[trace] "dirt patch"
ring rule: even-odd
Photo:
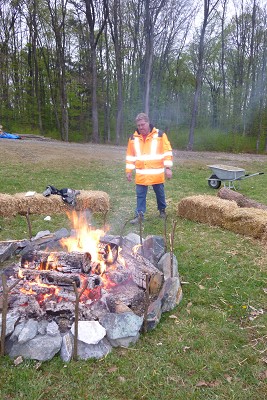
[[[14,164],[34,164],[50,166],[58,164],[66,164],[74,162],[78,160],[80,164],[87,164],[91,161],[104,161],[125,162],[126,146],[103,145],[88,143],[83,144],[73,143],[68,143],[52,140],[24,139],[20,140],[0,139],[1,151],[0,162],[4,162],[11,159]],[[267,155],[243,154],[235,154],[216,152],[206,152],[184,151],[174,149],[174,164],[192,163],[205,164],[222,163],[226,164],[230,162],[230,164],[236,166],[241,164],[254,162],[265,163],[267,160]]]

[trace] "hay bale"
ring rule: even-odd
[[[252,237],[258,239],[263,239],[266,237],[267,227],[267,211],[258,209],[248,208],[240,208],[236,211],[233,211],[228,217],[225,221],[224,228],[240,234]]]
[[[13,196],[17,202],[17,213],[21,215],[26,215],[29,209],[29,214],[57,214],[63,213],[71,209],[67,204],[63,202],[61,196],[53,195],[46,197],[41,194],[36,193],[34,196],[30,196],[28,197],[24,195],[27,193],[18,193]]]
[[[25,215],[29,212],[29,214],[58,214],[67,212],[75,209],[76,211],[89,210],[92,212],[105,212],[109,210],[109,198],[108,194],[102,191],[88,191],[82,190],[79,195],[76,196],[76,206],[73,208],[63,201],[61,195],[51,195],[47,197],[37,193],[32,196],[26,196],[26,193],[18,193],[14,195],[0,194],[0,216],[9,217],[15,216],[16,214]]]
[[[3,217],[11,217],[16,215],[17,213],[17,203],[15,198],[14,197],[14,196],[8,194],[4,194],[0,193],[0,216]]]
[[[184,218],[203,223],[207,223],[211,225],[223,226],[224,220],[230,212],[234,209],[238,209],[237,203],[221,199],[217,197],[213,196],[199,195],[192,196],[182,199],[178,204],[178,215]]]
[[[76,205],[75,209],[78,211],[86,210],[88,209],[94,212],[105,212],[109,210],[109,197],[107,193],[102,191],[89,191],[81,190],[79,195],[76,198]]]
[[[236,202],[222,199],[212,196],[198,195],[200,196],[193,196],[182,199],[178,204],[178,216],[195,221],[221,227],[240,234],[263,240],[267,239],[267,211],[250,208],[239,208]]]

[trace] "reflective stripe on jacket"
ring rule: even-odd
[[[172,158],[172,149],[166,134],[160,131],[154,127],[149,134],[145,138],[135,130],[134,134],[129,138],[126,156],[126,172],[136,171],[135,179],[135,183],[148,186],[149,185],[164,183],[165,179],[165,167],[172,167],[173,163]]]

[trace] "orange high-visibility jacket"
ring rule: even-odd
[[[146,186],[156,184],[164,183],[165,179],[165,167],[172,167],[173,163],[172,158],[172,149],[166,134],[154,127],[144,140],[143,136],[136,131],[129,139],[126,156],[126,172],[131,172],[135,169],[135,183]]]

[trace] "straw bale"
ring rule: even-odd
[[[199,222],[206,223],[212,225],[223,226],[223,222],[224,220],[232,209],[239,209],[235,202],[231,202],[227,200],[219,199],[218,197],[205,195],[197,195],[182,199],[178,205],[178,215],[184,218]]]
[[[29,214],[54,214],[67,213],[65,212],[75,209],[63,201],[61,195],[51,195],[47,197],[37,193],[32,196],[25,196],[27,193],[18,193],[14,195],[0,194],[0,216],[11,217],[17,215],[15,214],[26,215],[29,211]],[[75,210],[79,211],[88,209],[92,212],[104,212],[109,210],[109,198],[108,194],[102,191],[88,191],[82,190],[79,195],[76,196],[76,203]]]
[[[34,196],[28,196],[30,197],[25,196],[25,193],[18,193],[14,195],[14,196],[17,201],[17,213],[21,215],[26,215],[29,209],[29,214],[54,214],[63,213],[69,210],[71,208],[67,204],[63,202],[61,196],[57,195],[53,195],[46,197],[41,194],[36,193]]]
[[[107,193],[102,191],[87,191],[81,190],[79,195],[76,198],[76,207],[75,207],[77,211],[80,211],[88,209],[92,210],[94,212],[105,212],[109,210],[109,197]]]
[[[224,228],[241,234],[259,239],[263,239],[266,235],[267,227],[267,211],[253,208],[239,208],[236,212],[234,211],[228,215],[228,217],[225,221]]]
[[[267,211],[253,208],[239,208],[235,201],[232,201],[221,199],[215,196],[210,196],[200,195],[198,196],[193,196],[182,199],[178,204],[178,215],[184,218],[199,222],[217,226],[227,229],[234,232],[248,236],[265,240],[267,239]]]
[[[0,193],[0,216],[3,217],[11,217],[16,215],[17,213],[17,204],[16,200],[12,195]]]

